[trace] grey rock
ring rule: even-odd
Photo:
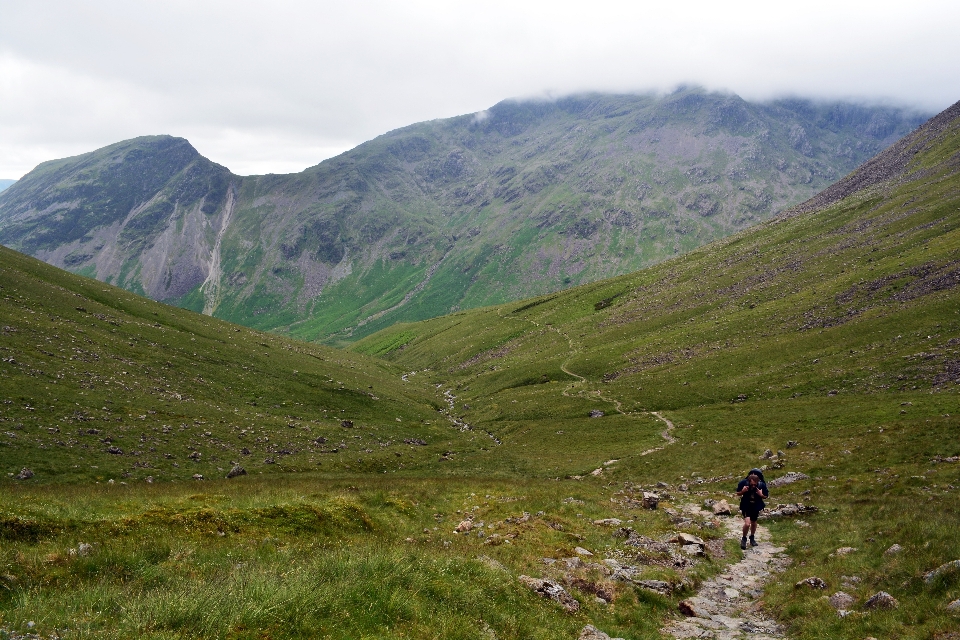
[[[774,488],[782,486],[803,480],[809,479],[808,475],[799,472],[789,471],[784,476],[771,480],[768,484],[769,487]]]
[[[607,518],[603,519],[594,520],[592,524],[599,526],[620,527],[622,523],[621,519],[615,518]]]
[[[248,475],[247,474],[246,470],[238,464],[234,464],[230,471],[228,472],[226,476],[228,479],[244,475]]]
[[[197,480],[203,480],[204,478],[205,477],[201,474],[194,474],[192,477],[192,479]]]
[[[886,550],[883,554],[888,556],[897,554],[903,550],[903,547],[899,544],[895,543]]]
[[[625,640],[622,638],[612,638],[607,634],[588,624],[582,630],[578,640]]]
[[[924,578],[926,583],[929,584],[933,583],[936,579],[942,576],[955,573],[960,572],[960,558],[943,564],[937,568],[925,574]]]
[[[575,613],[579,610],[580,606],[579,602],[566,592],[564,588],[557,583],[547,579],[539,579],[524,575],[519,576],[520,582],[543,597],[550,599],[560,604],[563,609],[569,613]]]
[[[837,591],[829,597],[829,604],[835,609],[839,610],[848,609],[856,602],[854,597],[842,591]]]
[[[677,535],[676,540],[679,544],[684,545],[695,545],[702,546],[706,544],[702,539],[697,536],[690,534],[681,532]]]
[[[816,589],[826,589],[828,584],[822,579],[816,576],[812,576],[799,581],[795,584],[795,588],[801,588],[806,587]]]
[[[712,504],[712,511],[714,515],[732,515],[733,510],[730,504],[725,500],[721,500]]]
[[[880,591],[872,596],[864,603],[863,608],[868,610],[879,609],[895,609],[899,607],[899,603],[893,596],[886,592]]]
[[[704,597],[695,596],[684,600],[677,605],[680,612],[689,617],[705,618],[709,618],[717,612],[717,603]]]
[[[786,446],[788,450],[789,449],[797,447],[799,443],[796,441],[791,441],[793,440],[789,441],[788,441]]]
[[[30,469],[25,467],[14,477],[18,480],[26,480],[30,479],[34,477],[34,472]]]
[[[960,599],[956,599],[949,603],[945,607],[946,611],[953,613],[960,613]]]
[[[660,580],[649,579],[647,580],[635,580],[631,582],[644,589],[665,595],[670,595],[673,590],[672,585],[668,582]]]
[[[594,409],[596,410],[591,410],[589,413],[589,417],[592,418],[599,418],[604,416],[605,415],[603,411],[602,410],[598,410]]]
[[[657,508],[659,501],[659,497],[656,493],[643,492],[642,503],[643,508],[653,510]]]

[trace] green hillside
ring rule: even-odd
[[[34,483],[119,480],[141,481],[149,475],[158,480],[188,479],[198,473],[207,478],[223,477],[235,461],[254,474],[293,470],[357,468],[357,455],[364,455],[364,469],[397,468],[393,449],[405,438],[419,438],[433,443],[442,435],[445,448],[450,429],[435,421],[437,400],[414,382],[403,382],[396,366],[343,352],[260,333],[194,313],[156,303],[111,286],[70,274],[0,247],[0,323],[4,337],[0,347],[0,417],[4,426],[0,439],[0,458],[8,476],[27,466],[35,472]],[[419,447],[423,456],[436,453],[429,447]],[[353,422],[351,430],[340,426],[344,419]]]
[[[252,327],[341,345],[391,325],[545,293],[646,267],[745,228],[811,196],[920,124],[925,117],[904,109],[792,100],[753,104],[733,95],[688,88],[666,95],[580,95],[552,101],[504,101],[480,113],[416,124],[387,133],[298,174],[240,177],[201,156],[186,140],[162,135],[133,139],[76,157],[44,163],[0,196],[0,242],[50,263],[164,301]]]

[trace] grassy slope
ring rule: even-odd
[[[774,501],[815,503],[823,509],[808,528],[784,521],[774,529],[799,561],[773,590],[768,603],[798,637],[927,637],[956,625],[941,607],[960,595],[957,576],[930,587],[921,580],[922,573],[958,556],[960,522],[958,465],[936,460],[960,454],[957,392],[960,377],[960,203],[960,121],[956,121],[908,162],[904,179],[860,191],[821,211],[773,221],[651,269],[531,301],[473,311],[383,331],[358,343],[356,350],[379,354],[425,375],[457,396],[457,414],[476,427],[493,431],[505,442],[499,455],[538,475],[581,474],[590,467],[582,460],[557,460],[560,442],[595,447],[594,466],[607,457],[622,460],[609,474],[616,480],[676,482],[739,473],[759,463],[764,449],[785,450],[789,439],[801,444],[785,452],[785,469],[801,471],[814,478],[775,493]],[[898,612],[839,620],[818,595],[793,591],[792,583],[808,575],[821,575],[835,591],[843,574],[860,576],[862,586],[844,589],[862,600],[880,588],[892,593],[904,603]],[[651,410],[663,410],[679,424],[677,444],[642,459],[634,442],[597,439],[604,422],[621,431],[623,421],[633,421],[634,437],[652,436]],[[840,545],[859,549],[843,559],[829,556]],[[909,550],[898,556],[881,555],[894,542]],[[608,412],[601,420],[585,418],[594,407]],[[728,482],[702,485],[705,490],[727,489]],[[535,442],[550,444],[523,451],[517,448]]]
[[[3,328],[0,412],[4,428],[0,440],[0,457],[7,473],[19,472],[21,465],[34,469],[38,482],[66,482],[123,477],[169,479],[222,475],[237,460],[251,473],[318,467],[342,469],[363,454],[363,468],[376,468],[395,457],[386,442],[414,436],[445,447],[448,428],[442,429],[434,419],[436,400],[414,382],[404,383],[394,366],[355,355],[263,334],[140,298],[121,289],[65,273],[6,249],[1,249],[0,324]],[[122,449],[123,456],[105,453],[109,444]],[[341,428],[340,420],[353,420],[353,430]],[[186,459],[191,450],[201,453],[200,461]],[[328,439],[322,446],[314,442],[319,436]],[[347,448],[337,445],[344,439],[352,441]],[[355,453],[372,447],[376,454]]]

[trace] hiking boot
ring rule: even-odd
[[[740,544],[740,548],[745,551],[747,547],[747,538],[742,536]]]
[[[749,540],[750,544],[751,547],[755,547],[759,545],[758,544],[752,535]]]

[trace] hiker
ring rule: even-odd
[[[752,469],[746,478],[739,482],[736,493],[740,498],[740,509],[744,518],[741,542],[741,549],[746,550],[749,531],[749,542],[752,547],[757,545],[755,534],[757,527],[757,519],[760,512],[765,506],[763,500],[769,497],[769,492],[764,480],[762,471],[758,469]]]

